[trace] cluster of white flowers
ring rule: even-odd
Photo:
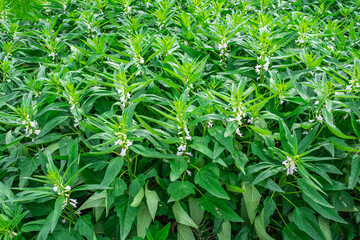
[[[182,143],[177,149],[178,151],[176,155],[178,156],[182,156],[184,154],[190,156],[192,156],[192,153],[188,152],[186,152],[187,148],[187,140],[192,141],[192,136],[191,138],[190,133],[185,124],[184,125],[183,127],[178,126],[179,131],[178,134],[182,136],[179,137],[182,142]]]
[[[301,36],[295,41],[297,44],[301,44],[305,43],[305,39]]]
[[[76,117],[74,120],[74,127],[75,129],[78,125],[79,121]]]
[[[37,135],[39,135],[41,131],[38,127],[38,124],[36,120],[32,121],[31,122],[30,118],[28,114],[25,119],[22,122],[23,125],[25,125],[25,131],[26,137],[30,137],[33,133]]]
[[[8,231],[9,235],[9,238],[12,239],[17,236],[17,233],[13,231],[8,230],[10,231]]]
[[[258,64],[255,68],[256,73],[259,75],[261,74],[261,69],[264,69],[262,70],[267,71],[269,68],[270,63],[270,59],[266,57],[264,58],[265,62],[262,66],[262,64]],[[262,58],[260,57],[257,59],[259,60]]]
[[[120,155],[123,156],[125,156],[128,148],[132,145],[133,142],[128,140],[127,141],[127,137],[126,134],[125,134],[121,132],[118,132],[114,134],[118,137],[118,138],[119,139],[114,142],[116,146],[117,145],[118,145],[122,147]]]
[[[65,197],[62,207],[62,209],[66,209],[65,208],[69,203],[73,208],[77,208],[77,204],[78,204],[77,200],[75,199],[70,198],[70,196],[68,192],[71,190],[71,187],[68,185],[64,187],[63,185],[57,185],[55,184],[53,188],[53,191]]]
[[[48,56],[53,58],[51,59],[54,60],[56,55],[56,53],[52,51]]]
[[[293,175],[296,170],[297,172],[297,168],[295,162],[298,157],[297,155],[295,158],[291,158],[287,156],[287,159],[281,163],[285,166],[284,170],[287,170],[287,175]]]
[[[220,44],[219,45],[220,54],[219,55],[220,57],[224,56],[227,60],[229,57],[229,52],[226,51],[228,45],[227,44],[225,39],[222,39]],[[220,62],[224,61],[221,58]]]
[[[140,56],[138,56],[137,61],[135,64],[136,67],[139,68],[140,68],[141,65],[144,64],[144,59]]]
[[[360,88],[360,84],[357,82],[355,81],[357,80],[350,80],[349,84],[350,82],[350,84],[346,86],[346,90],[351,90],[349,91],[353,90],[354,87],[359,88]]]
[[[126,14],[126,15],[130,13],[131,9],[132,8],[128,5],[126,5],[124,9],[124,14]]]
[[[78,103],[79,102],[74,101],[74,100],[70,95],[70,101],[67,102],[71,105],[70,110],[70,111],[74,110],[76,106]]]
[[[123,111],[125,109],[126,105],[127,102],[130,97],[130,93],[125,93],[125,89],[126,88],[122,87],[121,88],[117,90],[117,91],[120,96],[121,107]]]

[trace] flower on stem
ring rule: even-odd
[[[297,172],[297,168],[295,163],[295,159],[293,158],[291,158],[287,156],[287,159],[281,163],[285,166],[284,170],[287,170],[287,175],[293,175],[296,170]]]

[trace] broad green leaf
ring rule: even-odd
[[[225,200],[214,197],[211,195],[207,193],[206,193],[199,199],[200,207],[207,211],[211,213],[218,218],[219,218],[233,222],[243,222],[243,219],[234,211],[228,206]]]
[[[155,219],[156,214],[158,207],[158,203],[160,200],[157,194],[154,190],[152,191],[151,191],[146,188],[145,190],[146,202],[150,213],[153,220]]]
[[[201,221],[203,220],[204,212],[205,211],[202,211],[199,204],[199,200],[195,198],[190,197],[189,200],[189,207],[190,215],[194,222],[198,225],[200,225]]]
[[[168,202],[177,201],[178,201],[186,197],[191,194],[195,194],[194,188],[195,186],[191,183],[187,181],[182,182],[178,181],[176,181],[174,182],[169,184],[169,186],[167,190],[170,195],[170,198]]]
[[[351,158],[351,173],[350,173],[348,189],[353,189],[359,181],[360,171],[360,156],[353,154]]]
[[[56,200],[53,213],[52,215],[51,222],[50,232],[53,232],[55,228],[58,223],[58,220],[62,212],[62,207],[64,203],[65,197],[63,196],[59,196]]]
[[[196,228],[196,229],[198,228],[194,221],[191,218],[185,211],[182,207],[179,202],[174,202],[176,203],[172,206],[172,210],[174,215],[177,222],[184,225]]]
[[[101,185],[108,186],[114,181],[116,177],[119,173],[123,165],[124,161],[124,159],[120,157],[119,157],[112,159],[109,164],[105,173],[105,175],[102,182],[101,181]]]
[[[225,190],[221,187],[220,183],[216,174],[211,171],[207,169],[199,169],[199,170],[196,174],[195,179],[195,183],[198,184],[210,193],[217,197],[225,199],[230,199],[228,195]]]
[[[326,239],[324,234],[319,226],[315,217],[310,209],[302,207],[301,208],[297,207],[299,208],[295,208],[293,218],[294,216],[294,222],[298,227],[312,238],[316,240],[319,239]]]
[[[137,235],[142,238],[145,238],[146,234],[146,230],[147,230],[152,220],[152,217],[146,205],[143,204],[140,208],[137,215]]]
[[[115,210],[119,219],[120,226],[119,230],[120,234],[120,238],[121,240],[125,240],[127,237],[132,228],[132,226],[136,216],[139,209],[138,207],[136,208],[130,207],[130,205],[128,197],[123,195],[119,197],[117,202],[115,202]]]
[[[137,194],[133,200],[133,201],[130,205],[131,207],[135,207],[134,208],[139,206],[145,194],[144,188],[141,188],[139,192]]]
[[[257,209],[260,202],[261,196],[255,186],[247,184],[248,183],[243,183],[242,189],[243,187],[245,190],[246,191],[242,193],[243,195],[246,207],[246,210],[251,223],[253,223],[256,216]]]
[[[232,239],[231,230],[231,225],[229,221],[224,221],[222,225],[221,226],[221,230],[217,235],[219,240],[230,240]]]
[[[190,227],[182,224],[178,224],[177,227],[178,232],[177,236],[177,240],[195,240],[194,234],[193,233]]]
[[[169,160],[171,170],[170,175],[170,179],[172,182],[178,179],[187,168],[187,163],[185,159],[172,159],[174,160]]]

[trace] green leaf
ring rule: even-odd
[[[225,130],[225,128],[218,126],[214,126],[208,130],[210,135],[212,136],[222,145],[232,154],[234,153],[235,149],[234,150],[233,142],[231,137],[226,137],[224,136]]]
[[[322,205],[317,204],[314,200],[306,195],[307,194],[302,193],[302,196],[305,202],[306,202],[317,212],[323,217],[337,222],[346,224],[347,223],[344,219],[340,217],[336,211],[335,212],[334,208],[329,208]]]
[[[243,183],[242,189],[243,187],[245,190],[246,191],[242,193],[243,195],[246,207],[246,210],[251,223],[253,223],[256,216],[257,208],[260,202],[261,196],[255,186],[247,184],[248,183]]]
[[[178,232],[177,236],[177,240],[195,240],[194,234],[193,233],[190,227],[182,224],[178,224],[177,226]]]
[[[170,195],[170,198],[168,202],[177,201],[178,201],[186,197],[191,194],[195,194],[194,188],[196,187],[191,183],[187,181],[182,182],[178,181],[176,181],[174,182],[169,184],[168,188],[167,190]]]
[[[232,239],[231,232],[231,225],[229,221],[224,221],[222,225],[221,226],[221,231],[216,235],[218,236],[218,240],[230,240]]]
[[[286,240],[293,240],[298,239],[307,240],[311,240],[311,238],[298,229],[294,223],[290,223],[285,226],[282,231],[283,239]]]
[[[139,206],[145,194],[144,188],[141,188],[140,190],[135,197],[133,201],[130,205],[131,207],[135,207],[134,208]]]
[[[221,187],[220,183],[216,174],[211,171],[207,169],[199,169],[199,170],[196,174],[195,179],[195,183],[198,184],[210,193],[217,197],[225,199],[230,199],[228,195],[225,190]]]
[[[137,216],[137,233],[139,237],[144,238],[145,238],[146,234],[146,230],[147,230],[152,220],[152,217],[146,205],[142,205],[139,210]]]
[[[333,117],[332,113],[325,108],[322,108],[322,115],[323,113],[325,123],[331,132],[337,136],[341,138],[348,139],[356,139],[355,137],[346,135],[342,133],[340,129],[337,128],[333,122]]]
[[[87,215],[79,216],[81,217],[77,220],[75,225],[74,228],[76,230],[82,235],[86,237],[86,239],[91,240],[95,240],[97,239],[94,231],[94,227],[91,221],[91,217],[88,213]]]
[[[120,157],[118,157],[113,159],[112,159],[109,164],[105,173],[105,175],[102,182],[101,181],[101,185],[108,186],[111,184],[119,173],[123,165],[124,161],[124,159]]]
[[[217,198],[216,198],[211,195],[207,193],[206,193],[199,199],[200,207],[201,207],[205,210],[211,213],[218,218],[219,218],[233,222],[243,222],[243,219],[230,208],[224,200]]]
[[[200,224],[203,219],[204,213],[204,211],[202,211],[199,204],[199,200],[195,198],[190,197],[189,200],[189,205],[190,215],[191,217],[197,225],[201,225]]]
[[[332,235],[331,230],[329,224],[329,220],[326,219],[320,216],[318,218],[318,223],[321,229],[325,236],[326,240],[332,240]]]
[[[69,116],[59,116],[57,117],[56,117],[47,122],[41,130],[39,136],[38,134],[37,139],[42,137],[43,136],[47,135],[47,133],[48,133],[54,128],[66,120]]]
[[[359,180],[360,172],[360,157],[357,153],[356,156],[354,153],[351,158],[351,173],[350,173],[348,189],[354,189]]]
[[[297,207],[299,208],[295,208],[293,218],[294,216],[294,222],[299,228],[300,229],[306,233],[311,237],[316,240],[320,239],[318,240],[326,239],[324,234],[319,226],[313,213],[310,209],[303,207]]]
[[[263,220],[261,216],[257,216],[254,221],[254,225],[256,233],[260,240],[275,240],[271,236],[267,234],[266,230],[266,226],[264,224]]]
[[[65,197],[63,196],[59,196],[56,200],[53,213],[52,215],[51,222],[50,232],[53,232],[55,228],[58,223],[58,220],[62,212],[62,207],[64,203]]]
[[[245,192],[245,189],[232,185],[226,184],[226,190],[231,191],[229,192],[241,193]]]
[[[158,207],[158,203],[160,200],[156,192],[155,191],[151,191],[146,188],[145,191],[146,201],[149,211],[151,215],[152,219],[155,219],[156,214]]]
[[[171,159],[173,160],[169,160],[171,170],[170,175],[170,179],[172,182],[178,179],[187,168],[187,163],[185,159]]]
[[[193,227],[197,229],[198,228],[194,221],[191,218],[185,211],[181,206],[179,202],[174,202],[176,203],[172,206],[172,210],[174,215],[177,222],[187,226]]]
[[[283,167],[276,166],[274,167],[270,167],[270,168],[263,171],[256,177],[252,183],[252,185],[255,185],[260,182],[282,171],[283,171]]]
[[[131,229],[136,216],[139,208],[136,208],[130,207],[129,202],[128,196],[123,195],[118,198],[118,200],[115,204],[115,210],[120,221],[120,226],[119,230],[120,234],[120,238],[121,240],[125,240]]]
[[[271,135],[271,131],[270,131],[267,129],[256,127],[252,125],[249,125],[250,128],[257,133],[261,135],[268,136],[266,135]]]
[[[86,200],[78,210],[79,211],[90,208],[97,207],[105,207],[106,190],[105,190],[100,193],[96,193]]]
[[[321,194],[317,192],[316,189],[308,185],[306,181],[304,179],[300,178],[297,179],[297,184],[304,194],[305,194],[315,202],[321,205],[329,208],[333,208],[333,206],[328,203],[324,198],[324,197],[320,195]]]

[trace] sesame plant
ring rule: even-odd
[[[360,239],[360,30],[360,1],[306,0],[214,0],[210,1],[192,0],[48,0],[0,0],[0,239],[133,240],[179,240],[310,239],[321,240]]]

